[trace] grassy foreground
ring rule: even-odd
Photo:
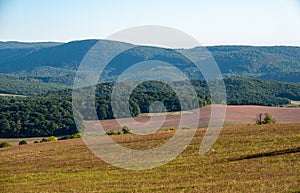
[[[0,192],[300,192],[300,124],[296,123],[282,124],[256,126],[236,126],[224,127],[219,138],[211,151],[204,156],[199,156],[198,151],[205,129],[198,129],[193,141],[181,155],[166,165],[155,169],[140,171],[131,171],[114,167],[100,160],[91,153],[80,139],[9,147],[0,149]],[[160,144],[172,136],[174,131],[167,131],[141,137],[132,135],[112,136],[114,140],[127,147],[141,149]]]

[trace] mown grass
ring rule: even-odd
[[[93,155],[84,144],[81,139],[54,142],[50,143],[30,144],[22,146],[16,146],[0,149],[0,192],[295,192],[300,191],[300,154],[297,150],[300,146],[300,124],[292,123],[290,124],[280,124],[256,126],[232,126],[223,128],[221,134],[213,148],[204,156],[198,155],[199,147],[206,129],[198,129],[193,141],[182,154],[169,163],[161,167],[149,170],[139,171],[132,171],[114,167],[102,161]],[[128,135],[112,136],[114,140],[127,147],[138,149],[149,148],[161,144],[170,138],[176,131],[166,131],[155,134],[143,136]]]

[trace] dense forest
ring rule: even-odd
[[[32,43],[10,42],[0,42],[0,74],[9,74],[19,80],[23,80],[30,83],[34,81],[56,84],[66,86],[72,86],[73,80],[77,69],[86,53],[97,43],[105,42],[110,49],[117,49],[126,45],[126,43],[103,40],[83,40],[64,43]],[[213,46],[206,47],[217,63],[224,77],[232,77],[255,78],[278,81],[300,83],[300,47],[282,46],[261,47],[253,46]],[[114,81],[114,77],[136,62],[153,59],[166,62],[178,67],[181,70],[195,79],[200,80],[199,74],[194,72],[195,69],[183,58],[176,52],[183,52],[197,60],[205,57],[209,57],[202,47],[198,47],[185,50],[175,50],[153,47],[135,47],[117,57],[108,65],[103,77],[109,81]]]
[[[68,87],[62,86],[57,84],[49,83],[42,82],[34,80],[31,80],[28,78],[25,80],[19,76],[15,75],[2,75],[4,74],[0,75],[0,94],[7,94],[22,95],[29,96],[34,95],[45,94],[53,91],[57,91]]]
[[[77,132],[77,130],[73,120],[72,107],[71,101],[65,100],[61,100],[57,99],[55,100],[42,98],[38,99],[30,98],[13,98],[1,97],[0,100],[1,109],[0,118],[0,137],[21,137],[42,136],[59,135],[72,134]]]
[[[1,127],[0,137],[26,137],[73,134],[77,131],[73,118],[71,96],[73,91],[69,89],[65,89],[31,97],[0,97],[0,129]],[[237,105],[239,104],[248,105],[246,104],[276,106],[289,104],[290,100],[296,100],[300,101],[300,84],[283,83],[259,80],[255,79],[230,78],[225,80],[227,99],[227,104]],[[149,105],[158,100],[163,103],[169,112],[189,109],[190,107],[180,103],[176,94],[168,85],[154,81],[147,81],[137,86],[130,95],[130,108],[131,116],[137,116],[141,113],[145,113],[149,112]],[[96,97],[95,104],[97,113],[99,120],[116,118],[111,109],[111,92],[115,83],[103,83],[96,86]],[[196,80],[191,82],[198,96],[199,107],[210,104],[211,101],[206,82]],[[174,84],[183,89],[187,85],[186,82],[175,82]],[[123,115],[121,110],[116,117],[125,117],[129,115]],[[88,120],[94,117],[85,114],[84,119]],[[90,107],[82,101],[82,105],[86,108]]]

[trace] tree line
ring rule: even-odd
[[[72,103],[72,90],[68,89],[49,93],[49,94],[23,98],[15,97],[0,97],[0,138],[26,137],[49,136],[53,135],[57,136],[68,135],[78,132],[73,118]],[[227,99],[227,104],[240,105],[257,105],[278,106],[287,104],[292,100],[300,100],[300,85],[274,82],[251,79],[233,78],[225,79]],[[187,100],[180,101],[177,94],[169,85],[155,81],[147,81],[137,86],[130,95],[129,100],[130,116],[138,116],[142,113],[148,113],[150,107],[153,102],[158,101],[164,104],[166,111],[170,112],[174,111],[187,110],[193,108],[187,103],[191,94],[187,93],[181,97]],[[129,116],[121,110],[116,111],[117,115],[112,112],[111,100],[111,96],[115,83],[103,83],[96,86],[95,109],[100,120],[117,118]],[[208,87],[205,81],[195,80],[191,82],[196,92],[198,105],[200,107],[210,104],[211,100]],[[183,94],[188,84],[183,81],[181,82],[172,82]],[[83,99],[81,105],[85,108],[89,109],[91,104],[86,104]],[[82,117],[86,120],[95,118],[91,115],[87,114]],[[134,83],[127,83],[129,85]]]

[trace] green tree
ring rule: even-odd
[[[131,133],[130,130],[131,129],[127,126],[123,126],[122,130],[123,134],[127,134]]]
[[[270,114],[266,113],[265,112],[265,117],[263,121],[263,124],[269,124],[277,122],[276,121],[274,118],[273,120],[273,118]]]
[[[25,140],[21,140],[19,143],[19,145],[23,145],[27,144],[27,141]]]
[[[266,114],[259,113],[257,116],[256,123],[257,125],[268,124],[276,123],[277,122],[276,119],[275,119],[268,113],[264,113]]]

